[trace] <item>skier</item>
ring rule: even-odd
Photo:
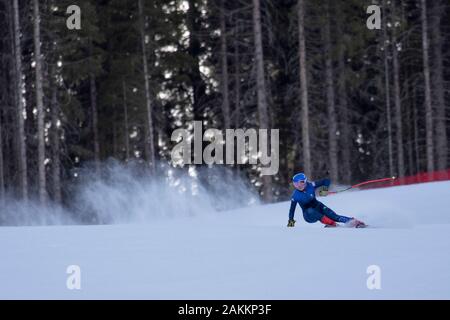
[[[294,227],[295,224],[294,215],[297,202],[302,208],[304,220],[309,223],[314,223],[318,221],[326,225],[324,227],[338,227],[337,222],[346,224],[346,226],[359,228],[367,226],[364,223],[354,218],[338,215],[332,210],[316,199],[315,194],[316,189],[320,187],[319,194],[321,196],[326,196],[328,193],[328,188],[331,180],[327,179],[309,182],[305,174],[303,173],[298,173],[293,178],[293,184],[296,189],[292,195],[289,216],[288,227]]]

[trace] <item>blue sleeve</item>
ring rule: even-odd
[[[295,210],[297,202],[293,197],[291,200],[291,202],[289,214],[289,218],[291,221],[294,217]]]
[[[330,179],[321,179],[323,180],[314,181],[314,183],[313,184],[315,188],[321,187],[322,186],[326,186],[328,187],[331,183]]]

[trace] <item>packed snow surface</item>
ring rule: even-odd
[[[407,186],[348,192],[319,199],[340,214],[357,217],[371,226],[365,229],[325,228],[320,223],[308,224],[302,219],[301,210],[296,207],[296,228],[287,228],[289,202],[266,205],[258,205],[230,211],[202,212],[195,216],[169,217],[128,224],[0,227],[0,299],[261,299],[450,299],[450,182],[436,182]],[[77,273],[81,289],[69,289],[67,284]],[[141,209],[155,212],[161,209],[156,206]],[[80,272],[74,272],[68,266],[78,266]],[[185,203],[180,201],[173,206],[184,207]]]

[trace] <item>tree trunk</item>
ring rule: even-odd
[[[442,50],[442,38],[440,25],[443,11],[442,8],[443,4],[442,1],[437,0],[430,2],[433,4],[432,11],[432,15],[434,20],[432,24],[432,47],[434,58],[432,77],[432,86],[434,90],[433,96],[435,101],[434,101],[436,116],[436,142],[437,164],[437,169],[442,170],[447,169],[448,142],[446,124],[445,93],[443,71],[444,73]]]
[[[239,44],[238,40],[239,34],[239,23],[236,19],[236,27],[234,47],[234,60],[235,72],[234,79],[235,85],[234,92],[235,92],[234,96],[235,100],[234,123],[235,128],[239,128],[241,119],[240,118],[240,104],[241,94],[240,67],[239,48]]]
[[[311,176],[312,174],[310,145],[309,128],[308,85],[307,87],[307,83],[306,58],[305,37],[304,26],[305,8],[304,0],[298,0],[298,10],[299,32],[299,55],[300,77],[301,110],[302,138],[304,171],[307,176]]]
[[[126,157],[125,161],[127,162],[129,160],[130,156],[130,152],[129,135],[128,113],[127,101],[126,88],[125,81],[122,81],[123,93],[123,99],[124,117],[124,121],[125,139],[125,143]]]
[[[328,152],[330,168],[330,179],[336,183],[338,180],[338,162],[337,139],[337,125],[336,114],[335,99],[334,76],[334,72],[332,62],[330,27],[329,1],[327,0],[326,5],[326,9],[325,44],[325,68],[327,99],[328,130],[328,138],[329,148]]]
[[[429,64],[429,41],[427,32],[428,28],[427,11],[426,4],[425,0],[421,0],[421,9],[422,31],[423,62],[424,81],[425,99],[425,109],[426,131],[426,143],[427,165],[427,170],[431,178],[434,168],[434,156],[433,152],[434,148],[433,135],[433,120],[432,122],[433,115],[431,101],[430,69]]]
[[[391,45],[393,56],[393,64],[394,86],[394,94],[395,112],[396,134],[397,155],[398,167],[398,176],[403,177],[405,174],[404,162],[403,141],[402,118],[401,104],[400,79],[400,70],[398,56],[398,50],[396,44],[396,38],[394,35],[392,46]]]
[[[91,122],[92,128],[93,140],[94,162],[95,170],[98,175],[100,168],[100,151],[99,142],[98,123],[98,119],[97,96],[96,77],[93,71],[90,71],[89,74],[89,79],[90,97],[92,124]],[[89,55],[90,55],[89,59],[90,69],[92,70],[93,48],[92,39],[89,38]]]
[[[11,173],[13,164],[17,165],[16,158],[12,157],[14,150],[12,145],[7,136],[5,136],[5,132],[4,130],[3,155],[4,155],[3,161],[4,173],[5,193],[7,193],[12,187],[16,187],[16,185],[13,185],[12,180],[13,175],[17,174],[17,172]],[[11,128],[8,123],[14,127],[15,122],[15,114],[10,112],[15,110],[10,107],[8,111],[4,110],[4,125],[7,125],[9,133],[11,132]],[[14,88],[14,81],[11,81],[10,87]],[[11,122],[11,116],[13,116],[13,118]],[[10,156],[5,156],[6,155],[12,155]],[[14,92],[13,90],[9,92]]]
[[[259,124],[260,129],[269,129],[268,106],[265,81],[264,60],[262,38],[260,4],[260,0],[253,0],[253,27],[255,47],[256,76],[257,84],[257,100]],[[266,202],[270,202],[272,199],[272,177],[266,174],[263,178],[263,198]]]
[[[411,103],[407,109],[406,115],[407,117],[405,122],[407,123],[407,133],[406,135],[407,139],[408,167],[407,174],[409,175],[413,175],[414,173],[413,149],[413,116],[412,116],[414,105],[413,98],[414,100],[413,91],[410,84],[409,86],[407,81],[404,82],[404,87],[408,89],[408,95],[410,98]]]
[[[22,66],[22,52],[20,40],[20,30],[19,11],[18,0],[13,0],[14,32],[14,62],[15,70],[14,74],[15,86],[16,114],[16,118],[17,122],[16,127],[16,134],[18,154],[18,167],[20,183],[20,191],[21,195],[24,200],[28,200],[28,190],[27,167],[26,142],[24,115],[25,109],[23,91]]]
[[[198,8],[195,7],[196,0],[188,0],[189,8],[187,14],[187,27],[189,31],[189,43],[188,52],[193,61],[190,67],[189,77],[192,85],[193,95],[193,114],[194,120],[205,120],[203,107],[206,96],[206,85],[201,75],[200,68],[200,56],[202,52],[201,43],[199,37],[200,32],[201,34],[200,21],[201,16]]]
[[[237,17],[235,21],[234,48],[233,58],[234,66],[234,81],[235,85],[234,90],[234,119],[233,117],[234,123],[234,127],[238,129],[241,125],[242,118],[241,120],[241,87],[240,58],[239,41],[238,41],[240,33],[240,23]],[[241,166],[236,164],[235,169],[235,178],[240,180],[240,174]]]
[[[148,150],[148,160],[151,172],[154,173],[155,169],[155,157],[154,136],[153,131],[154,133],[152,114],[152,104],[149,83],[149,76],[148,67],[146,46],[145,39],[145,23],[144,18],[143,5],[142,0],[138,1],[139,8],[139,12],[140,26],[142,54],[143,68],[144,77],[145,93],[146,102],[147,118],[147,143],[146,143]]]
[[[98,174],[100,170],[100,149],[99,144],[98,121],[97,97],[96,78],[91,71],[89,75],[90,81],[90,100],[91,104],[92,122],[93,141],[94,151],[94,157],[95,169]]]
[[[3,137],[2,133],[3,129],[2,124],[2,116],[0,112],[0,201],[3,201],[5,196],[5,186],[4,171],[3,152]]]
[[[220,36],[221,44],[221,67],[222,75],[221,73],[222,86],[222,109],[224,121],[224,128],[227,129],[231,128],[230,110],[229,94],[228,83],[229,80],[228,75],[228,70],[227,47],[227,37],[226,33],[227,31],[226,27],[225,10],[225,1],[221,0],[220,17],[220,24],[221,38]]]
[[[56,203],[62,203],[61,180],[60,157],[60,142],[59,119],[59,108],[57,96],[57,87],[53,80],[52,91],[51,116],[52,118],[52,172],[53,198]],[[52,79],[56,78],[55,77],[54,70],[52,70]]]
[[[388,134],[387,140],[388,144],[388,157],[389,175],[394,176],[393,158],[392,135],[391,113],[390,90],[390,77],[388,56],[389,48],[389,38],[387,34],[387,24],[384,18],[383,29],[383,37],[384,59],[385,83],[385,95],[387,128]],[[386,1],[384,0],[383,3],[383,8],[386,8]],[[385,14],[382,16],[384,17],[387,15]]]
[[[347,99],[347,89],[345,61],[345,46],[342,39],[339,44],[338,59],[339,78],[338,83],[338,97],[339,114],[341,115],[340,128],[341,135],[340,136],[342,155],[342,159],[340,167],[341,169],[341,179],[343,183],[351,184],[352,178],[352,174],[350,158],[352,142],[350,128],[350,124],[349,109]],[[343,22],[341,16],[338,17],[338,33],[343,36]]]
[[[113,157],[115,158],[117,156],[118,152],[118,148],[117,133],[117,127],[115,122],[112,123],[113,139]]]
[[[43,89],[42,64],[41,47],[40,21],[39,0],[34,0],[34,46],[35,50],[34,55],[36,65],[35,68],[35,90],[36,94],[37,116],[38,144],[38,173],[39,199],[41,204],[45,205],[47,200],[46,183],[45,156],[45,139],[44,124],[45,112],[43,102]]]
[[[421,164],[419,145],[419,136],[418,113],[416,102],[418,97],[417,96],[417,83],[413,83],[413,113],[414,143],[415,156],[416,168],[416,173],[419,173],[421,170],[420,162]]]

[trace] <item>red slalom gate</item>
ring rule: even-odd
[[[390,178],[385,178],[370,180],[353,185],[345,189],[336,191],[330,191],[329,194],[334,194],[342,192],[349,190],[353,188],[357,188],[366,185],[374,184],[384,182],[390,182],[396,179],[396,177],[388,177]]]
[[[393,182],[392,186],[405,185],[428,182],[441,181],[445,181],[450,179],[450,169],[446,169],[448,170],[443,170],[431,172],[422,172],[415,175],[402,177],[397,178],[396,181]]]
[[[400,177],[393,177],[371,180],[360,183],[357,184],[342,190],[334,191],[330,191],[329,194],[334,194],[346,191],[355,188],[362,187],[366,187],[363,189],[369,189],[382,188],[396,186],[407,185],[421,183],[450,180],[450,168],[449,169],[431,172],[422,172],[415,175]]]

